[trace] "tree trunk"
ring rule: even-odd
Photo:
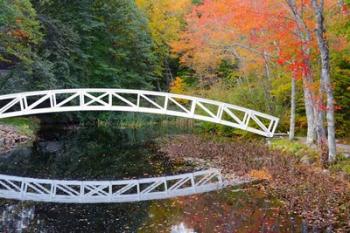
[[[173,80],[173,76],[171,71],[169,63],[167,59],[165,59],[164,62],[165,67],[166,83],[166,88],[169,89],[170,85]]]
[[[292,78],[291,87],[291,108],[290,123],[289,136],[289,140],[294,140],[295,134],[295,120],[296,102],[296,81],[294,77]]]
[[[161,80],[157,79],[156,84],[158,91],[161,92],[162,91],[160,83],[160,81]]]
[[[320,95],[319,100],[316,105],[315,112],[316,125],[317,143],[319,149],[321,154],[320,155],[321,163],[325,166],[327,166],[328,162],[328,149],[326,132],[323,124],[324,122],[324,111],[320,108],[323,104],[323,98],[321,97],[324,90],[324,85],[322,81],[321,80],[320,89]]]
[[[303,77],[303,87],[305,108],[307,120],[307,137],[306,141],[309,146],[314,143],[316,137],[315,126],[316,122],[315,111],[314,95],[311,89],[311,85],[313,84],[313,78],[311,73],[310,50],[309,46],[311,38],[311,34],[307,26],[304,21],[303,16],[303,10],[298,10],[296,0],[285,0],[297,25],[297,30],[296,32],[301,42],[301,49],[303,54],[304,60],[303,62],[306,68]]]
[[[327,102],[327,120],[328,146],[329,150],[328,157],[328,162],[332,162],[335,160],[336,154],[335,126],[334,107],[334,98],[332,86],[330,76],[330,70],[329,51],[328,42],[325,36],[324,11],[324,0],[312,0],[312,4],[314,9],[316,20],[316,36],[321,57],[321,68],[322,66],[321,75],[321,96],[325,91]]]
[[[265,80],[263,80],[263,86],[265,99],[267,103],[266,106],[269,113],[273,113],[273,108],[271,104],[272,103],[271,98],[271,85],[270,87],[271,80],[271,76],[270,69],[268,61],[268,56],[266,52],[264,51],[263,53],[265,73]]]
[[[303,78],[303,87],[305,107],[306,114],[308,127],[307,132],[307,138],[306,143],[309,145],[313,144],[315,141],[317,133],[317,125],[322,126],[322,124],[317,124],[317,107],[315,101],[315,96],[313,91],[311,87],[314,82],[311,71],[310,50],[305,44],[308,44],[310,40],[311,36],[308,31],[303,40],[302,50],[303,50],[304,55],[304,59],[303,63],[304,63],[306,67],[306,71]]]
[[[303,83],[304,101],[305,109],[307,121],[307,134],[306,143],[309,145],[313,144],[315,140],[316,136],[315,131],[315,120],[313,99],[312,95],[313,96],[309,86],[310,86],[309,81],[306,80],[306,78],[303,78]]]

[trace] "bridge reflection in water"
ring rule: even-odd
[[[209,170],[170,176],[130,180],[110,181],[75,181],[59,180],[37,179],[13,176],[0,175],[0,197],[9,199],[63,203],[109,203],[130,202],[171,198],[178,196],[184,196],[212,191],[224,188],[228,184],[222,180],[221,172],[213,168]]]

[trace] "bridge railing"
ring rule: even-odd
[[[119,111],[138,112],[160,114],[183,117],[216,123],[248,131],[257,134],[268,137],[272,137],[280,120],[276,117],[249,109],[234,105],[217,101],[183,95],[168,93],[148,91],[123,89],[68,89],[66,90],[53,90],[21,93],[5,95],[0,96],[0,118],[46,113],[77,111]]]
[[[107,181],[78,181],[56,180],[38,179],[12,176],[0,175],[0,197],[10,199],[48,202],[69,203],[95,203],[118,202],[129,202],[170,198],[172,197],[189,195],[221,189],[224,185],[220,171],[213,169],[208,170],[172,176],[149,178],[133,180]]]

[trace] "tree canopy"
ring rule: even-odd
[[[147,20],[132,1],[125,0],[105,1],[39,1],[25,1],[1,1],[7,11],[2,13],[1,20],[6,25],[1,27],[1,44],[6,52],[2,56],[5,60],[1,64],[7,63],[15,66],[1,79],[2,89],[25,90],[76,87],[115,87],[152,88],[152,83],[155,76],[155,67],[157,59],[153,52],[153,42],[146,24]],[[31,17],[23,17],[27,14]]]
[[[0,92],[5,93],[27,90],[85,87],[100,87],[169,90],[171,91],[205,96],[242,105],[277,115],[281,118],[280,130],[289,131],[290,119],[294,111],[297,134],[307,133],[310,143],[316,139],[316,131],[324,131],[323,123],[316,125],[317,119],[320,123],[329,110],[329,105],[334,105],[336,132],[338,136],[347,136],[349,124],[349,102],[350,38],[349,1],[327,0],[323,1],[311,0],[300,1],[294,0],[261,0],[253,1],[231,0],[113,0],[109,1],[101,0],[62,1],[54,0],[0,0]],[[322,55],[329,58],[330,83],[325,83],[323,68],[327,68]],[[334,101],[329,101],[328,97],[334,92]]]

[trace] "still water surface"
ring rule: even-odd
[[[165,232],[177,233],[208,232],[301,232],[303,227],[300,221],[287,214],[277,201],[267,197],[256,187],[240,190],[233,188],[227,188],[223,190],[194,196],[165,200],[134,203],[112,204],[55,204],[22,202],[6,200],[0,200],[0,232],[140,232],[160,233]],[[163,127],[157,126],[137,129],[99,128],[85,128],[69,129],[45,127],[39,132],[38,138],[33,145],[23,146],[7,154],[0,155],[0,172],[4,174],[42,178],[92,180],[115,180],[127,178],[136,178],[176,174],[196,170],[188,164],[173,164],[157,151],[156,139],[170,135],[185,133],[191,133],[189,129],[182,129],[178,127]]]

